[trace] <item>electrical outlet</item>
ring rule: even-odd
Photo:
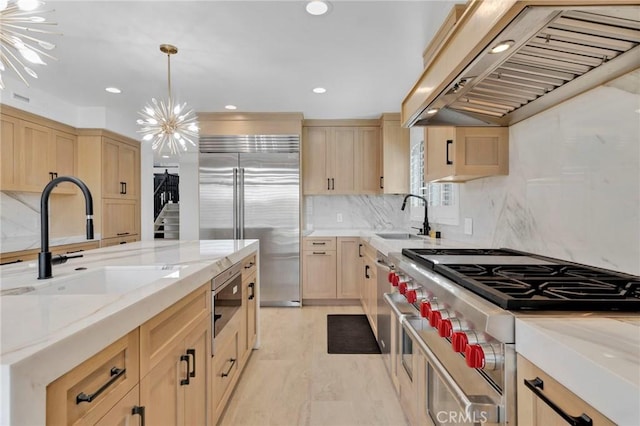
[[[342,213],[337,213],[337,216],[336,221],[339,223],[343,222],[343,218]]]
[[[464,234],[468,235],[472,235],[473,231],[473,223],[472,218],[465,218],[464,221]]]

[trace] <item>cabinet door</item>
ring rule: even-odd
[[[19,120],[10,116],[2,115],[1,120],[0,149],[0,190],[20,190],[19,183],[20,174],[19,173],[21,161],[19,157],[20,152],[19,131]]]
[[[337,238],[337,298],[351,298],[355,299],[359,298],[359,289],[358,285],[359,279],[358,270],[359,260],[358,256],[359,238]]]
[[[455,137],[455,128],[451,127],[425,127],[425,182],[431,181],[455,174],[453,164],[455,154],[453,145]]]
[[[368,275],[366,279],[368,307],[368,311],[367,313],[372,330],[375,336],[377,337],[377,271],[374,258],[367,257],[367,264],[369,267],[367,271]]]
[[[24,191],[41,192],[46,184],[52,179],[51,173],[55,172],[51,168],[50,152],[51,134],[51,129],[41,125],[21,120],[20,124],[22,156],[21,171],[21,185]]]
[[[189,384],[184,387],[185,396],[184,403],[184,425],[206,425],[209,414],[208,402],[210,398],[207,384],[208,384],[209,367],[211,360],[210,350],[211,322],[209,318],[205,318],[199,324],[185,339],[186,354],[191,357],[191,371],[189,375]]]
[[[124,183],[122,198],[130,199],[134,199],[138,197],[137,180],[139,166],[138,155],[138,150],[134,147],[124,144],[119,145],[119,150],[118,159],[119,157],[118,172],[119,176],[118,181]]]
[[[403,194],[409,192],[409,176],[410,142],[409,129],[401,127],[399,120],[384,120],[382,128],[382,160],[383,192],[386,194]]]
[[[303,298],[315,299],[321,299],[336,298],[336,251],[329,251],[320,250],[316,251],[303,251]]]
[[[331,181],[331,194],[353,194],[357,192],[356,185],[356,170],[355,166],[358,137],[358,128],[350,127],[335,127],[333,133],[333,142],[331,146],[331,155],[328,168]]]
[[[508,127],[460,127],[456,129],[454,167],[458,176],[471,179],[482,177],[508,174]]]
[[[135,426],[142,425],[142,414],[133,414],[132,410],[136,407],[139,407],[139,387],[137,384],[129,393],[107,412],[107,414],[98,421],[94,426]],[[145,408],[145,415],[146,413],[146,406]]]
[[[138,210],[138,206],[136,202],[132,200],[103,199],[102,214],[102,238],[125,237],[138,234],[137,228]]]
[[[255,343],[257,336],[257,285],[258,287],[257,276],[254,276],[249,285],[253,284],[253,287],[249,288],[247,298],[248,298],[247,313],[247,322],[246,320],[247,328],[246,338],[247,340],[246,345],[247,351],[251,351]]]
[[[380,159],[381,151],[380,130],[376,127],[365,127],[358,129],[358,150],[355,162],[355,167],[358,179],[357,192],[363,194],[376,194],[382,192]]]
[[[330,192],[331,185],[330,178],[327,174],[328,147],[330,136],[331,128],[325,127],[305,127],[303,131],[302,159],[303,192],[305,195],[312,194],[324,194]]]
[[[122,187],[119,176],[119,142],[110,139],[104,138],[102,148],[102,196],[106,198],[121,198]]]
[[[58,131],[52,131],[52,139],[50,155],[51,161],[51,170],[58,176],[76,176],[77,148],[76,136]],[[77,193],[77,186],[65,182],[54,188],[54,193],[73,194]]]
[[[180,360],[181,356],[185,355],[182,341],[165,351],[164,356],[140,381],[140,404],[145,407],[146,424],[153,425],[183,425],[184,416],[183,412],[184,402],[184,391],[180,381],[185,379],[188,373],[186,362]]]

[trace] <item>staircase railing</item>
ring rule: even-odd
[[[155,187],[154,194],[154,221],[155,221],[166,204],[170,202],[175,203],[179,202],[179,175],[169,174],[167,169],[163,174],[154,174]]]

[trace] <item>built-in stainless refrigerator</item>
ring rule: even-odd
[[[299,135],[261,135],[257,136],[237,135],[233,136],[200,136],[199,172],[200,192],[200,239],[260,239],[260,306],[300,306],[300,186]]]

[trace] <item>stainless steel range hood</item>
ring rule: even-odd
[[[462,126],[511,125],[572,97],[640,67],[640,5],[554,7],[530,5],[520,9],[496,36],[489,31],[483,40],[482,34],[474,40],[479,41],[471,60],[458,66],[463,71],[448,75],[435,86],[429,79],[429,66],[403,104],[403,124],[407,126],[426,125],[458,125]],[[492,48],[503,41],[510,41],[511,48],[501,53],[490,53]],[[448,49],[456,43],[452,40],[450,46],[443,47],[439,54],[441,59]],[[433,63],[443,69],[443,64],[436,64],[439,58],[435,56]],[[459,36],[469,36],[460,32]]]

